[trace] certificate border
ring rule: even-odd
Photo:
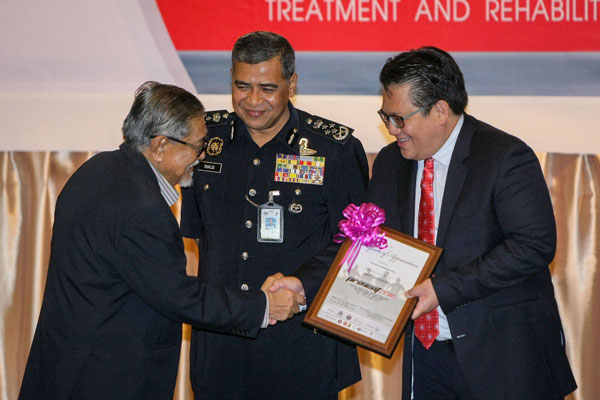
[[[341,325],[330,322],[317,316],[342,266],[342,260],[353,242],[347,238],[343,243],[319,290],[304,319],[304,323],[327,332],[333,335],[390,358],[406,326],[418,299],[409,297],[397,317],[393,327],[385,343],[368,338]],[[428,258],[421,270],[415,284],[421,283],[430,277],[443,249],[427,243],[388,227],[380,226],[388,240],[394,240],[423,251],[429,254]]]

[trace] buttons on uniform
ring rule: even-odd
[[[252,228],[253,224],[252,221],[248,220],[245,223],[245,227],[249,229]]]
[[[247,260],[248,258],[248,253],[246,252],[242,252],[241,257],[243,260]]]
[[[240,290],[246,291],[250,288],[249,287],[246,283],[243,283],[240,288],[242,289]]]
[[[300,188],[296,188],[298,189],[295,189],[295,194],[296,196],[300,196],[301,194],[302,193]]]
[[[260,159],[257,158],[253,160],[253,164],[256,166],[260,165],[261,162]]]
[[[255,196],[257,192],[256,191],[255,189],[251,188],[248,193],[249,193],[250,196]]]
[[[210,185],[209,187],[209,184],[205,184],[203,187],[203,188],[205,191],[209,189]]]

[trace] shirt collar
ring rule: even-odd
[[[177,191],[158,170],[154,166],[151,162],[147,160],[158,181],[159,186],[162,196],[169,206],[173,206],[177,202],[179,198],[179,194]]]
[[[464,113],[460,117],[449,137],[443,145],[433,156],[436,161],[448,167],[450,163],[452,155],[458,136],[463,124],[464,120]]]
[[[275,139],[279,141],[283,142],[292,149],[294,149],[298,139],[299,116],[297,111],[293,105],[291,101],[288,102],[289,115],[289,119],[281,130],[278,134]]]

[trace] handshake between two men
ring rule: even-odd
[[[281,273],[277,273],[268,277],[267,278],[260,289],[267,294],[269,305],[269,325],[274,325],[279,321],[285,321],[301,311],[306,309],[306,304],[305,291],[301,282],[298,278],[291,276],[285,276]]]

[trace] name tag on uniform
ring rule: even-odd
[[[275,175],[274,180],[277,182],[284,182],[319,185],[323,185],[325,162],[325,157],[302,156],[286,154],[276,154],[276,160]]]
[[[220,163],[204,161],[200,161],[198,165],[198,169],[199,171],[203,171],[215,173],[221,173],[222,164]]]

